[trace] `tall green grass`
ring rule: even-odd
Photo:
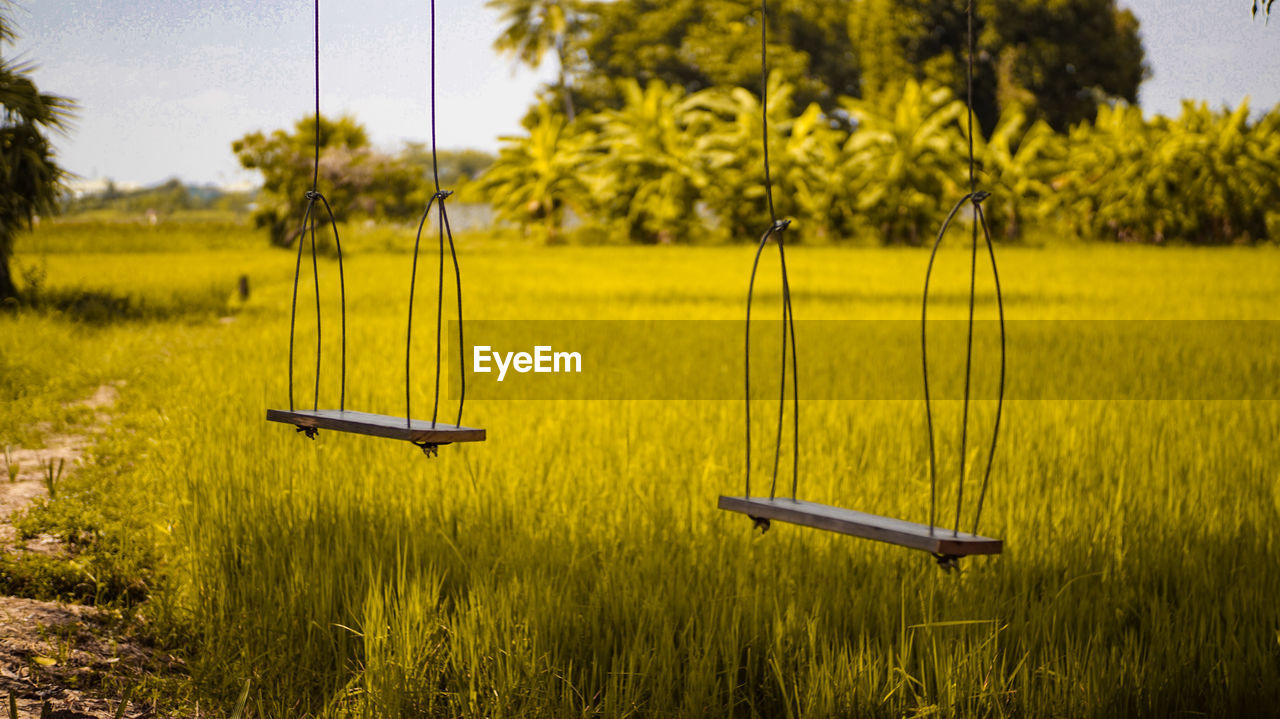
[[[133,430],[149,433],[149,449],[128,472],[149,489],[168,580],[154,600],[164,623],[187,643],[193,683],[228,708],[251,677],[254,707],[270,716],[1139,716],[1268,714],[1280,703],[1280,579],[1277,542],[1280,408],[1273,402],[1017,401],[1009,406],[983,529],[1007,542],[1004,556],[964,561],[962,573],[942,574],[924,554],[775,523],[763,537],[744,518],[715,510],[716,494],[741,491],[742,421],[739,402],[542,401],[469,403],[464,422],[489,429],[485,444],[443,447],[435,460],[406,444],[323,432],[315,442],[263,420],[264,409],[284,403],[291,257],[229,253],[193,254],[193,268],[231,260],[255,276],[254,306],[229,323],[156,320],[102,331],[155,334],[166,359],[141,369],[129,388]],[[750,253],[747,248],[555,248],[465,244],[460,248],[469,318],[740,318]],[[1266,249],[1220,251],[1081,247],[1001,252],[1008,311],[1015,318],[1277,319],[1280,254]],[[922,409],[916,402],[808,402],[803,408],[801,493],[808,498],[920,521],[926,519],[928,484]],[[799,318],[915,318],[925,256],[915,251],[795,247],[788,257]],[[354,255],[346,268],[351,339],[348,408],[400,412],[407,257],[368,253]],[[136,272],[96,274],[105,287],[168,288],[186,282],[152,257],[136,256]],[[967,259],[955,254],[935,283],[936,316],[963,317]],[[65,332],[58,318],[0,318],[7,336]],[[419,357],[430,358],[429,303],[423,302]],[[423,403],[431,390],[425,361],[414,390]],[[299,397],[309,397],[308,361],[299,361]],[[324,262],[321,279],[336,297],[336,266]],[[65,257],[64,277],[98,260]],[[336,340],[331,300],[325,332]],[[322,405],[336,399],[336,384],[327,384]]]

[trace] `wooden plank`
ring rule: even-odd
[[[308,427],[422,443],[443,444],[458,442],[477,442],[486,440],[485,429],[465,427],[439,422],[434,425],[429,421],[415,419],[408,423],[404,417],[380,415],[354,411],[328,410],[300,410],[290,411],[268,409],[267,420],[303,427]]]
[[[1000,554],[1003,546],[1003,541],[962,532],[955,534],[951,528],[935,527],[806,501],[779,498],[720,496],[718,505],[720,509],[744,513],[750,516],[776,520],[883,542],[944,555],[962,556],[977,554]]]

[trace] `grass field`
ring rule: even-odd
[[[742,406],[732,401],[469,401],[464,422],[488,428],[485,444],[447,447],[431,460],[407,444],[325,433],[314,443],[262,417],[285,400],[291,255],[239,239],[209,251],[179,237],[121,252],[53,235],[18,260],[47,267],[44,292],[64,298],[91,290],[125,317],[63,305],[0,315],[0,442],[27,441],[76,418],[61,404],[107,381],[126,379],[117,416],[79,482],[114,520],[119,550],[153,560],[146,617],[191,670],[170,699],[229,709],[248,678],[253,716],[808,716],[1274,716],[1280,701],[1280,408],[1275,401],[1016,401],[1009,403],[982,530],[1007,542],[999,558],[965,560],[960,573],[943,573],[922,553],[781,525],[761,536],[744,517],[715,510],[716,495],[741,491]],[[472,238],[460,244],[468,319],[740,319],[750,248],[541,248]],[[1001,276],[1011,319],[1280,319],[1280,253],[1271,248],[1210,250],[1082,246],[1001,249]],[[804,404],[801,493],[808,498],[920,521],[927,519],[928,485],[923,410],[917,401],[825,401]],[[916,319],[926,255],[919,250],[795,247],[788,254],[798,319]],[[395,414],[402,405],[406,253],[355,251],[346,264],[351,339],[348,405]],[[935,285],[938,317],[963,317],[967,257],[952,253]],[[422,404],[430,394],[431,282],[427,282],[415,392]],[[1156,372],[1178,372],[1177,355],[1156,344],[1135,348]],[[772,310],[779,294],[770,265],[760,299]],[[242,304],[232,294],[239,275],[249,275],[254,294]],[[322,259],[322,280],[335,288],[336,265]],[[737,355],[723,358],[727,372],[741,372]],[[769,436],[763,404],[757,437]],[[954,440],[941,449],[954,464]]]

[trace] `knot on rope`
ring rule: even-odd
[[[455,192],[451,190],[437,190],[433,197],[438,200],[443,201]]]
[[[318,428],[312,427],[296,426],[296,432],[304,433],[307,438],[314,440],[318,433]]]
[[[782,220],[775,220],[771,228],[771,232],[775,234],[780,234],[788,228],[792,221],[789,219],[784,219]]]
[[[971,202],[976,206],[991,196],[991,193],[981,190],[977,190],[971,194]]]
[[[764,517],[759,517],[751,515],[748,515],[753,522],[753,530],[759,528],[762,534],[766,533],[770,528],[771,524],[769,519]]]
[[[314,201],[323,198],[322,194],[315,190],[309,190],[305,192],[304,196],[306,199]]]
[[[436,443],[426,442],[410,442],[422,450],[423,454],[428,457],[434,457],[438,456],[438,449],[439,445]]]

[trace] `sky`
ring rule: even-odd
[[[63,166],[82,178],[153,184],[175,176],[190,183],[227,185],[254,180],[257,175],[240,169],[229,147],[232,141],[248,132],[286,127],[313,110],[313,4],[306,0],[17,0],[9,11],[20,38],[3,56],[38,63],[35,78],[41,90],[72,97],[80,104],[73,133],[55,141]],[[375,145],[392,151],[406,141],[429,140],[429,3],[417,0],[321,2],[321,112],[327,115],[350,113],[366,126]],[[1138,98],[1147,113],[1177,114],[1182,98],[1207,100],[1212,106],[1236,106],[1248,95],[1256,111],[1280,104],[1280,80],[1275,73],[1275,58],[1280,56],[1280,17],[1269,26],[1250,17],[1251,0],[1119,0],[1138,16],[1151,73]],[[519,122],[539,85],[554,77],[554,59],[532,72],[491,49],[499,28],[497,15],[480,0],[437,0],[437,135],[440,147],[497,150],[500,136],[520,133]]]

